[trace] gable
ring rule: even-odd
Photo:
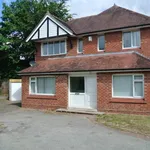
[[[69,35],[73,35],[72,31],[67,27],[60,22],[60,21],[53,17],[49,14],[50,15],[46,15],[38,25],[32,32],[28,37],[26,40],[27,43],[30,40],[39,40],[47,38],[57,37]]]

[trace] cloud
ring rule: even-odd
[[[69,0],[68,3],[70,5],[70,9],[71,13],[73,13],[78,14],[75,16],[76,18],[90,15],[97,14],[110,7],[115,4],[120,6],[123,7],[130,9],[134,11],[148,15],[150,15],[150,7],[149,9],[150,4],[150,0]]]

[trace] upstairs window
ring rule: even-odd
[[[140,31],[134,31],[130,32],[124,32],[123,35],[123,48],[135,48],[140,47],[141,42]]]
[[[100,51],[105,49],[105,37],[106,36],[102,35],[100,37],[99,35],[98,42],[98,50],[100,50]]]
[[[50,42],[44,43],[43,42],[42,47],[41,51],[42,50],[41,52],[42,56],[49,56],[53,55],[66,54],[66,42],[64,41],[58,41],[54,42]]]
[[[83,39],[78,39],[78,45],[77,43],[78,47],[78,53],[82,53],[83,51]]]

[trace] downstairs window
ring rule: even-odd
[[[113,75],[113,92],[112,90],[113,97],[117,97],[132,98],[143,98],[144,96],[144,76],[142,75]]]
[[[34,94],[49,95],[54,95],[55,93],[55,77],[31,77],[30,80],[30,94]]]

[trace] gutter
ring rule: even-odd
[[[142,68],[144,69],[140,68],[142,69],[117,69],[103,70],[94,70],[88,71],[90,70],[84,71],[70,71],[56,72],[40,72],[26,73],[18,73],[18,75],[23,76],[38,75],[61,75],[75,73],[86,73],[84,72],[89,73],[93,73],[91,74],[96,73],[113,73],[117,72],[115,73],[124,72],[150,72],[150,68],[144,68],[146,69]]]

